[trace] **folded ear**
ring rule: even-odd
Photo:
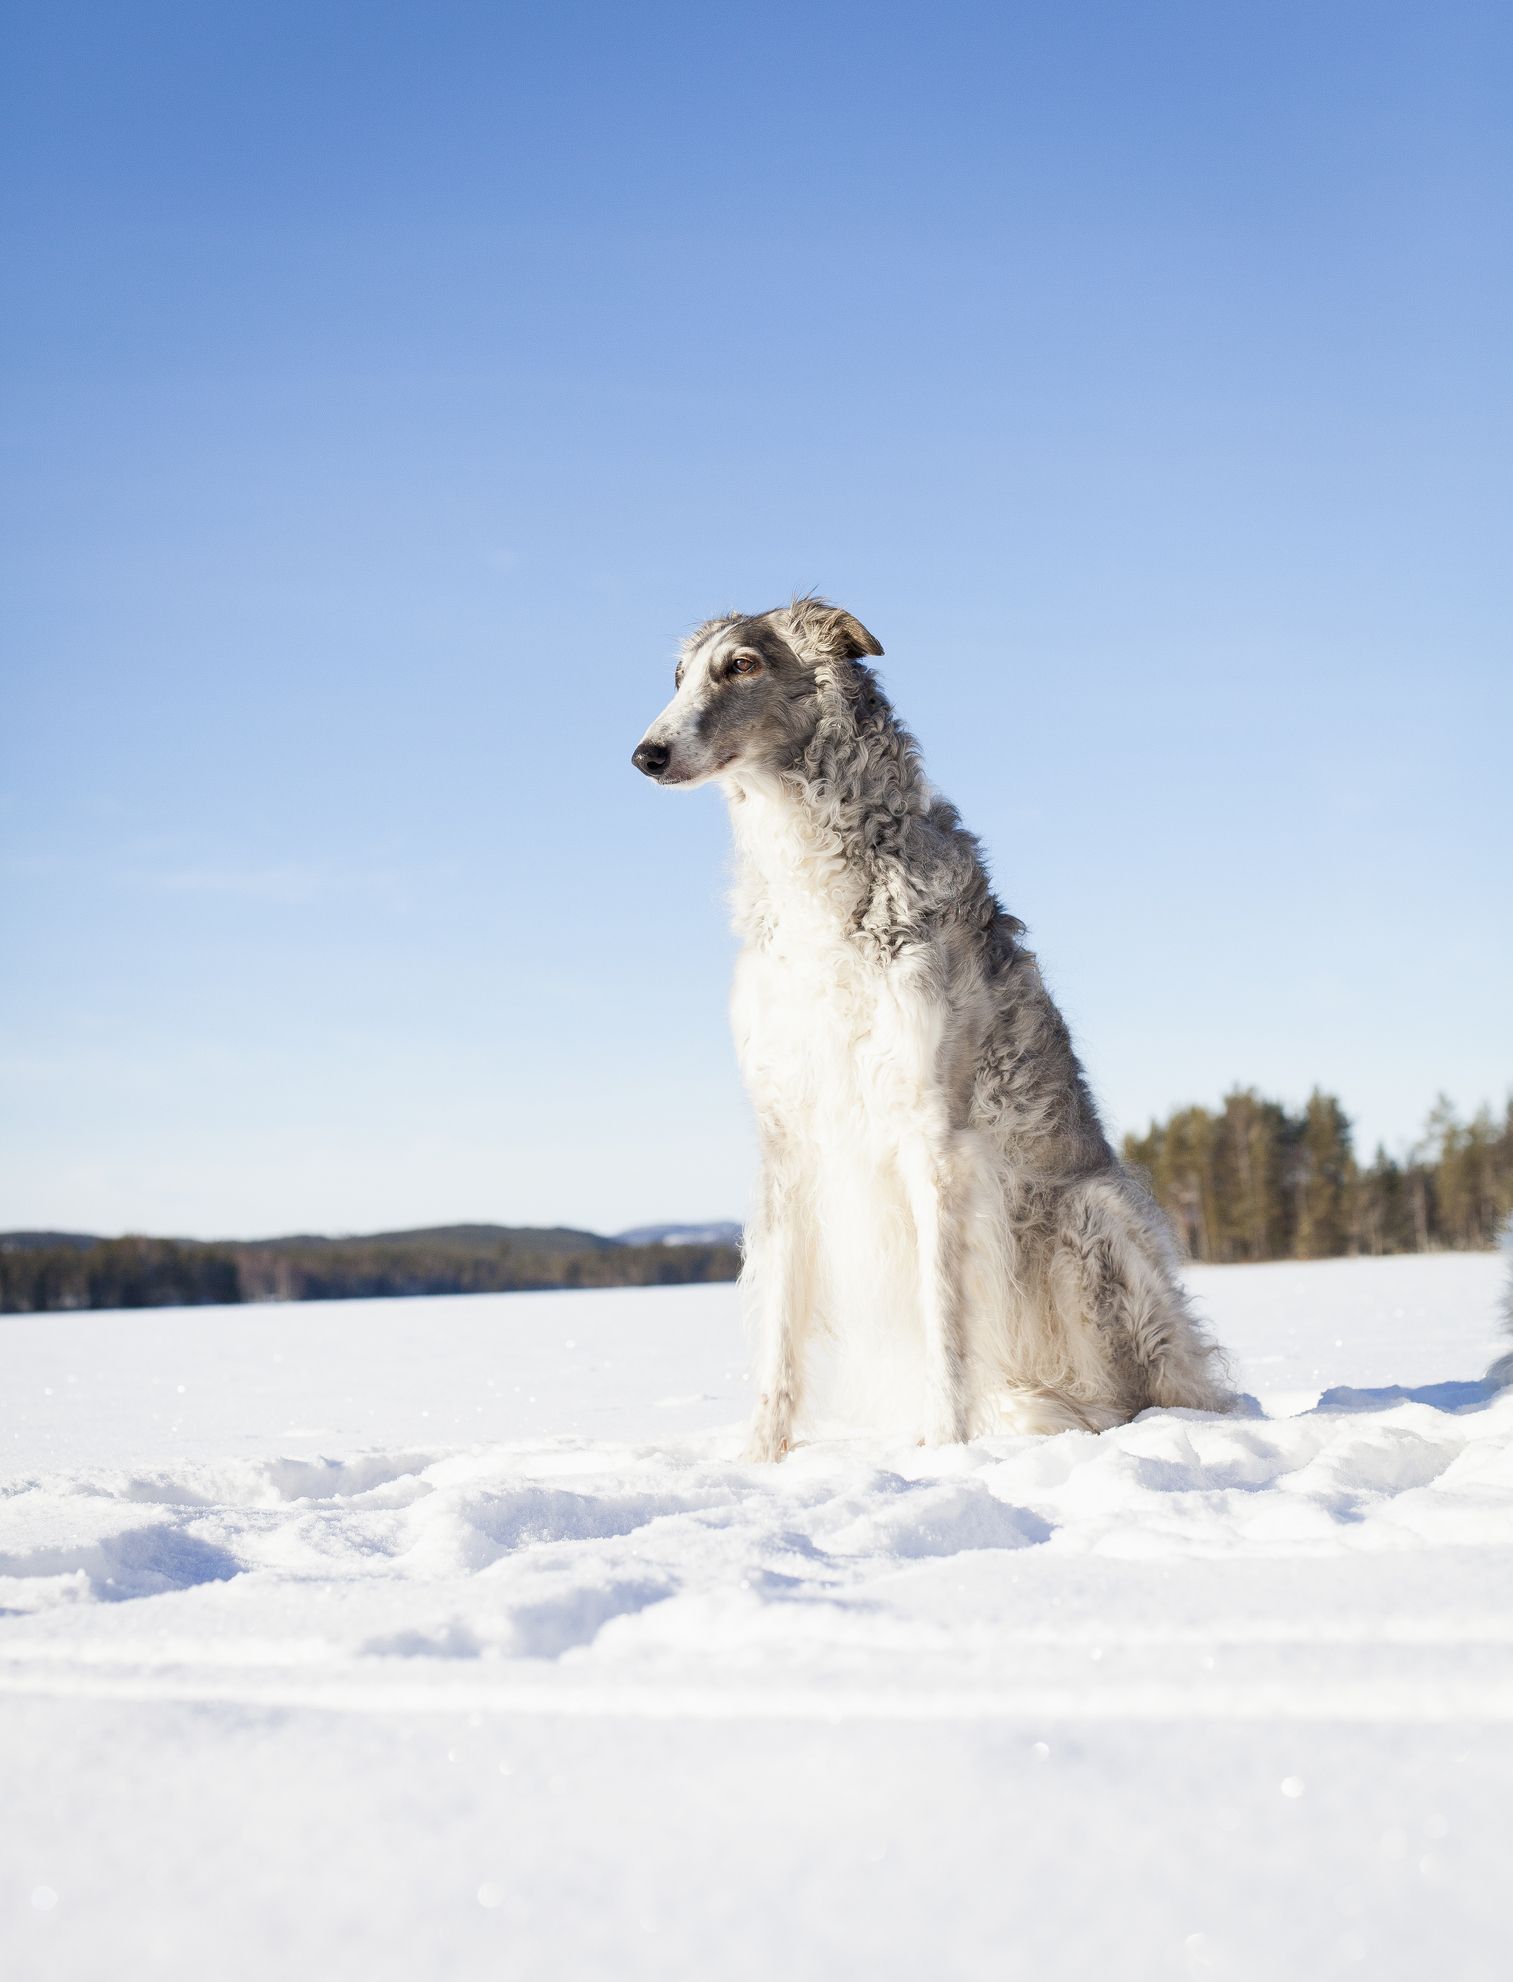
[[[794,600],[783,615],[790,644],[805,658],[817,663],[855,660],[883,655],[883,647],[852,613],[821,599],[807,597]]]

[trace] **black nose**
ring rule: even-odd
[[[653,742],[642,742],[633,753],[632,761],[636,768],[648,776],[657,777],[666,769],[671,754],[667,745]]]

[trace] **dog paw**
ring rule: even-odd
[[[920,1447],[941,1447],[968,1442],[969,1433],[964,1412],[944,1412],[934,1415],[927,1423],[922,1434],[916,1441]]]
[[[778,1463],[789,1451],[789,1440],[785,1437],[775,1438],[768,1434],[753,1433],[747,1442],[743,1456],[746,1463]]]
[[[792,1445],[791,1422],[788,1412],[773,1406],[764,1396],[757,1407],[744,1455],[746,1461],[752,1463],[776,1463],[786,1455]]]

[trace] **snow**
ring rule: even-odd
[[[864,1435],[802,1447],[776,1470],[738,1463],[746,1398],[733,1289],[715,1287],[8,1319],[0,1323],[8,1405],[0,1446],[0,1967],[6,1977],[482,1977],[872,1977],[1501,1976],[1513,1764],[1513,1397],[1478,1380],[1496,1352],[1501,1263],[1487,1255],[1197,1270],[1189,1276],[1255,1399],[1231,1420],[1164,1412],[1099,1437],[1009,1438],[942,1452]]]
[[[670,1246],[691,1245],[736,1245],[741,1241],[742,1227],[737,1221],[722,1220],[702,1225],[676,1224],[640,1227],[620,1232],[616,1236],[618,1243],[629,1245],[661,1244]]]

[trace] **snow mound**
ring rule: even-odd
[[[434,1453],[414,1450],[40,1477],[12,1484],[0,1520],[0,1610],[14,1617],[151,1599],[151,1623],[111,1634],[111,1658],[154,1666],[153,1646],[169,1632],[177,1668],[199,1648],[223,1661],[244,1620],[257,1620],[248,1659],[283,1664],[293,1642],[311,1663],[309,1598],[318,1588],[322,1619],[317,1662],[337,1684],[357,1678],[378,1660],[576,1661],[600,1647],[604,1674],[706,1679],[683,1659],[723,1611],[762,1640],[813,1647],[822,1632],[877,1648],[921,1634],[948,1642],[953,1617],[921,1618],[907,1576],[912,1566],[1012,1551],[1153,1561],[1351,1556],[1509,1542],[1513,1491],[1513,1393],[1464,1382],[1423,1388],[1331,1389],[1314,1408],[1286,1418],[1154,1412],[1111,1432],[999,1438],[944,1452],[862,1438],[800,1446],[780,1468],[741,1464],[739,1426],[655,1445],[562,1439]],[[10,1660],[67,1654],[68,1633],[9,1634]]]
[[[1231,1417],[1155,1411],[1120,1429],[929,1450],[881,1435],[803,1443],[776,1469],[744,1464],[737,1303],[727,1287],[171,1314],[22,1318],[4,1325],[10,1398],[0,1485],[0,1751],[6,1756],[0,1970],[84,1981],[107,1972],[248,1982],[287,1967],[394,1982],[420,1975],[831,1977],[1030,1973],[1043,1977],[1501,1974],[1513,1743],[1513,1392],[1479,1380],[1495,1340],[1500,1261],[1446,1258],[1215,1271],[1191,1276],[1256,1396]]]

